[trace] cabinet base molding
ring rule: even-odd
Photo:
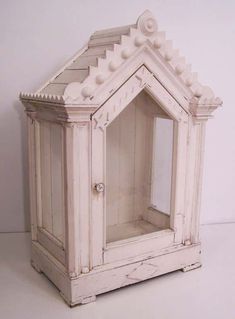
[[[168,249],[167,253],[138,261],[127,263],[123,265],[119,263],[107,264],[97,267],[85,274],[81,274],[77,277],[71,279],[64,269],[66,268],[49,253],[37,242],[33,242],[32,247],[32,266],[37,270],[45,274],[55,285],[60,291],[61,295],[70,306],[87,303],[95,301],[97,295],[158,276],[178,270],[187,271],[201,267],[200,255],[201,257],[201,248],[200,244],[195,244],[188,246],[172,247]]]

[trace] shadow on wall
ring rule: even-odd
[[[21,154],[21,161],[22,167],[21,167],[23,174],[22,173],[23,183],[23,196],[24,218],[24,223],[25,229],[26,231],[30,231],[30,217],[29,196],[29,185],[28,164],[28,153],[27,132],[27,120],[23,105],[20,101],[14,101],[13,103],[13,107],[16,112],[17,112],[19,121],[20,121],[20,141],[21,145],[20,146],[22,151]]]

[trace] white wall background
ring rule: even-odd
[[[200,81],[210,86],[224,100],[224,108],[216,112],[215,119],[208,122],[206,144],[201,220],[204,223],[226,222],[235,221],[235,128],[234,78],[233,74],[235,70],[234,56],[235,48],[235,1],[231,0],[120,0],[20,0],[0,0],[0,160],[0,232],[23,231],[29,228],[27,173],[27,157],[26,126],[23,108],[17,99],[19,91],[31,92],[35,90],[56,71],[69,58],[86,42],[90,34],[95,30],[109,27],[134,23],[137,17],[148,7],[155,15],[161,29],[167,31],[167,37],[174,40],[174,44],[193,66],[194,70],[198,72]]]

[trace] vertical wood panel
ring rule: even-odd
[[[52,217],[53,224],[52,227],[52,232],[55,237],[64,242],[64,199],[63,184],[63,180],[62,153],[62,149],[63,135],[62,126],[55,124],[51,124],[51,206],[53,219]]]
[[[33,121],[28,115],[27,117],[28,139],[28,150],[29,172],[29,181],[30,203],[30,212],[31,232],[32,240],[36,240],[37,238],[37,215],[36,194],[36,172],[35,151],[35,121]]]
[[[173,121],[170,119],[164,119],[157,117],[155,118],[154,139],[154,146],[153,167],[152,190],[152,194],[151,199],[152,203],[156,209],[162,212],[169,214],[170,212],[171,182],[172,168],[172,160],[173,138]]]
[[[36,177],[36,190],[37,214],[37,225],[38,227],[42,227],[42,192],[41,177],[42,179],[41,172],[41,160],[40,137],[40,122],[36,121],[35,122],[35,159],[36,169],[35,173]]]
[[[91,234],[90,232],[91,240],[91,250],[92,254],[91,267],[103,264],[103,250],[105,239],[105,235],[104,228],[106,224],[105,219],[105,202],[104,198],[105,194],[104,192],[99,193],[94,190],[95,183],[105,183],[105,149],[106,145],[105,132],[99,128],[96,128],[96,124],[95,121],[92,121],[92,178],[92,200],[91,223]]]
[[[144,107],[146,108],[146,124],[145,145],[144,153],[145,155],[144,176],[144,192],[145,204],[144,208],[143,217],[145,218],[147,212],[147,208],[150,206],[151,202],[152,177],[153,151],[156,146],[154,144],[153,139],[154,121],[154,117],[156,113],[160,108],[157,104],[153,102],[151,98],[145,94],[145,103]]]
[[[193,243],[197,243],[199,240],[199,221],[200,213],[201,189],[203,166],[204,145],[205,139],[205,122],[196,121],[191,118],[189,125],[189,135],[188,152],[187,165],[186,200],[186,213],[184,233],[184,240],[189,240]]]
[[[120,118],[118,117],[107,127],[106,132],[106,169],[107,173],[106,178],[106,221],[107,225],[115,225],[118,223],[119,201],[119,178],[120,178],[119,174],[120,158],[119,154],[120,142]]]
[[[120,115],[120,149],[119,147],[120,164],[119,177],[120,175],[119,184],[119,211],[118,222],[120,223],[127,222],[133,220],[134,210],[134,167],[135,145],[135,123],[134,119],[135,109],[135,105],[132,101],[128,106]]]
[[[52,230],[53,220],[52,212],[51,193],[51,144],[50,123],[48,122],[40,122],[40,142],[41,156],[40,160],[41,164],[41,184],[42,206],[42,226],[48,231],[52,234],[53,228]]]
[[[198,243],[199,241],[199,233],[200,215],[201,195],[202,187],[203,167],[204,159],[205,137],[206,125],[206,121],[200,121],[196,123],[195,122],[196,136],[197,141],[196,146],[196,152],[197,156],[195,156],[195,162],[196,162],[194,174],[195,174],[194,194],[193,203],[193,207],[192,220],[191,231],[192,237],[191,239],[192,243]]]
[[[64,148],[65,175],[65,211],[66,209],[65,218],[65,236],[66,258],[66,264],[68,272],[70,277],[74,277],[78,275],[80,271],[80,259],[78,243],[79,243],[78,224],[78,212],[75,208],[75,196],[74,192],[76,188],[76,177],[74,174],[75,157],[74,154],[77,151],[75,147],[76,147],[74,140],[74,123],[66,123],[64,129]]]
[[[135,155],[133,164],[134,174],[135,179],[134,182],[134,219],[138,220],[139,219],[143,218],[143,214],[147,207],[147,192],[146,194],[147,189],[146,184],[147,176],[146,176],[149,163],[148,160],[148,146],[149,142],[148,137],[148,131],[149,129],[148,124],[147,108],[146,101],[143,94],[141,94],[136,98],[136,102],[135,113],[133,119],[135,122]]]
[[[171,218],[171,228],[175,230],[175,243],[181,243],[183,239],[183,222],[185,214],[185,188],[186,174],[186,170],[187,162],[186,164],[187,152],[187,148],[188,126],[188,121],[183,120],[174,125],[174,130],[175,148],[173,152],[173,162],[174,164],[172,181],[172,204],[171,211],[173,211]]]
[[[89,230],[90,222],[90,192],[91,188],[90,163],[90,149],[91,145],[90,130],[90,123],[82,124],[77,125],[75,130],[74,141],[76,145],[75,150],[76,150],[74,158],[74,177],[76,180],[75,185],[74,196],[76,214],[79,216],[78,221],[78,225],[74,225],[78,228],[78,232],[79,242],[75,244],[78,248],[80,256],[80,265],[82,270],[84,267],[89,268],[90,258],[89,250],[90,248],[90,234]]]

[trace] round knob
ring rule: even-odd
[[[105,187],[104,183],[97,183],[97,185],[96,183],[94,187],[95,189],[98,193],[104,192]]]

